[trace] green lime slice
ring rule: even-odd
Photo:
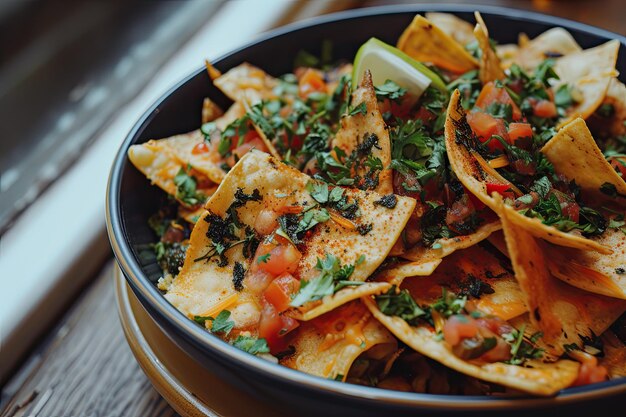
[[[374,85],[382,85],[387,80],[391,80],[405,88],[413,95],[419,97],[426,89],[431,84],[438,89],[447,92],[446,85],[438,75],[421,63],[417,61],[398,49],[375,38],[371,38],[359,48],[353,64],[352,83],[353,87],[358,86],[366,69],[371,71]]]

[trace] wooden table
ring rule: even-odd
[[[31,356],[14,377],[4,388],[0,412],[1,417],[120,416],[151,416],[168,417],[177,415],[152,387],[136,362],[125,340],[115,306],[113,283],[113,261],[109,261],[95,280],[83,293]],[[626,35],[626,10],[623,6],[623,0],[607,0],[602,2],[579,0],[564,1],[484,0],[477,3],[527,8],[577,20],[602,27]],[[395,3],[409,3],[405,1],[393,1],[372,0],[358,3],[368,6]]]
[[[5,417],[17,417],[114,416],[118,417],[135,416],[151,416],[168,417],[177,415],[153,388],[135,360],[128,346],[119,321],[114,293],[113,261],[109,261],[90,287],[81,295],[55,328],[5,389],[9,395],[14,392],[13,398],[4,406],[0,416]]]

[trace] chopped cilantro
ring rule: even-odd
[[[177,187],[176,192],[176,199],[188,205],[193,206],[204,203],[206,199],[205,195],[197,191],[197,182],[196,178],[188,174],[187,171],[191,170],[191,166],[188,166],[186,171],[182,166],[174,178],[174,183]]]
[[[386,80],[384,84],[380,86],[375,86],[375,91],[378,101],[383,101],[384,99],[388,99],[392,101],[399,101],[403,98],[407,91],[406,89],[400,86],[394,82],[390,80]]]
[[[349,264],[341,266],[339,259],[327,253],[324,259],[317,259],[316,269],[321,272],[319,276],[309,281],[302,279],[300,282],[300,286],[299,290],[291,301],[290,306],[299,307],[308,302],[318,300],[328,295],[332,295],[339,289],[349,285],[360,285],[360,282],[352,283],[349,279],[355,270],[355,266],[359,264],[360,257],[356,264]]]
[[[206,321],[213,322],[210,330],[213,333],[223,333],[224,335],[228,335],[235,325],[234,321],[230,320],[231,312],[227,310],[223,310],[214,318],[210,316],[194,316],[194,321],[202,326],[206,326]]]
[[[233,343],[233,346],[248,353],[255,355],[259,353],[269,353],[270,351],[269,347],[267,343],[266,339],[239,335]]]
[[[358,105],[354,107],[350,108],[348,108],[348,112],[347,115],[350,116],[355,116],[359,114],[363,114],[364,116],[367,112],[366,102],[363,102]]]

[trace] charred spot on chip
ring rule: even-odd
[[[378,199],[380,200],[375,200],[374,203],[375,204],[391,209],[395,209],[397,202],[397,198],[395,194],[388,194]]]
[[[233,285],[236,291],[242,291],[243,289],[243,282],[245,275],[245,269],[241,263],[240,262],[236,262],[234,263],[233,274]]]
[[[369,224],[362,224],[357,226],[357,231],[358,231],[360,235],[367,235],[373,228],[373,224],[371,223],[367,223]]]
[[[495,291],[491,285],[481,280],[472,274],[468,274],[467,279],[463,281],[459,284],[459,296],[470,296],[474,298],[478,299],[484,294],[493,294]]]

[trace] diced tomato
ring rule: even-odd
[[[573,385],[574,386],[585,385],[604,381],[607,379],[608,371],[604,366],[599,365],[596,357],[585,353],[581,353],[583,354],[577,355],[577,359],[580,359],[582,363],[579,369],[579,373],[577,378]]]
[[[512,99],[506,89],[497,87],[493,82],[485,84],[476,101],[476,106],[484,110],[492,103],[498,103],[510,105],[512,109],[512,119],[516,121],[520,120],[522,116],[520,109]]]
[[[273,280],[274,276],[258,268],[255,268],[256,264],[254,263],[245,277],[245,287],[247,291],[254,295],[261,295]]]
[[[259,337],[266,340],[270,349],[271,353],[275,353],[283,351],[287,348],[287,341],[284,336],[299,326],[299,322],[292,318],[280,315],[273,305],[263,299],[263,306],[259,323]]]
[[[323,78],[323,74],[318,70],[311,68],[305,70],[302,76],[299,80],[299,95],[303,98],[307,98],[311,93],[318,92],[326,92],[326,84]]]
[[[282,312],[288,309],[291,301],[291,296],[297,292],[300,286],[300,282],[289,273],[285,273],[274,279],[264,292],[264,296],[267,301],[274,306],[274,307],[278,312]]]
[[[554,189],[549,192],[555,195],[560,204],[562,214],[567,217],[574,222],[578,223],[579,219],[580,207],[576,202],[573,196]]]
[[[517,139],[521,138],[532,137],[532,128],[530,124],[526,123],[510,123],[509,125],[508,132],[510,141],[514,144]]]
[[[267,240],[260,244],[255,257],[254,263],[258,268],[271,274],[277,276],[285,272],[294,272],[297,268],[299,262],[302,255],[294,245],[288,242],[282,243],[276,243],[277,239],[275,238],[269,242]]]
[[[478,136],[481,142],[485,142],[490,139],[493,135],[497,135],[508,141],[508,134],[503,120],[495,118],[489,114],[478,111],[473,111],[467,114],[467,121],[475,134]],[[493,139],[488,142],[488,147],[490,151],[503,150],[504,148],[501,142],[497,139]]]
[[[443,332],[444,338],[451,346],[455,346],[460,343],[462,339],[474,337],[478,332],[478,327],[475,321],[472,317],[464,315],[453,315],[444,323]]]
[[[486,205],[466,188],[464,186],[464,191],[467,195],[470,201],[476,210],[480,211],[486,207]]]
[[[621,174],[623,178],[626,178],[626,157],[612,157],[610,160],[611,164],[616,171]]]
[[[487,183],[486,188],[487,194],[491,196],[492,193],[495,192],[501,195],[506,198],[512,196],[512,193],[508,190],[510,190],[510,186],[506,184]]]
[[[554,103],[548,100],[543,99],[536,102],[533,106],[533,111],[536,116],[543,118],[552,118],[557,115],[557,111],[556,107]]]
[[[562,213],[571,220],[577,223],[579,222],[580,208],[578,204],[574,202],[571,202],[562,207]]]
[[[195,145],[193,149],[192,148],[192,153],[193,155],[197,155],[210,152],[209,151],[209,148],[206,142],[202,141]]]
[[[257,216],[254,223],[254,228],[260,235],[265,236],[270,234],[277,229],[278,225],[277,219],[279,214],[272,210],[268,209],[262,209]]]
[[[496,346],[485,353],[480,357],[483,360],[490,363],[495,362],[505,361],[511,359],[511,346],[505,341],[502,338],[498,337],[496,339],[497,343]]]

